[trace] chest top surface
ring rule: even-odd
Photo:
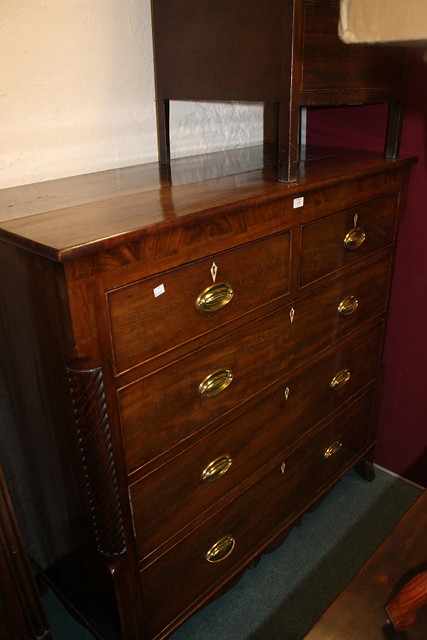
[[[0,190],[0,239],[14,244],[59,262],[89,254],[154,232],[182,226],[198,218],[202,221],[208,214],[225,212],[241,207],[256,206],[287,198],[295,198],[304,193],[342,183],[360,177],[384,173],[408,166],[412,158],[384,159],[381,154],[333,149],[313,150],[300,170],[299,179],[293,183],[278,183],[275,153],[260,147],[250,147],[243,149],[178,159],[167,166],[154,163],[43,182]]]

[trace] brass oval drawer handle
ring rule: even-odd
[[[342,388],[346,383],[350,380],[351,374],[349,369],[343,369],[337,373],[333,378],[330,383],[330,388],[334,390]]]
[[[232,457],[228,454],[224,454],[226,455],[221,456],[210,462],[202,472],[201,477],[202,481],[207,484],[212,483],[216,481],[222,477],[228,471],[231,466],[233,462]]]
[[[359,303],[357,297],[353,295],[349,295],[344,298],[339,304],[337,310],[340,315],[346,316],[350,315],[355,312],[358,307]]]
[[[230,285],[226,283],[219,283],[210,286],[203,291],[198,297],[196,301],[196,306],[199,311],[205,313],[213,313],[218,311],[227,305],[232,299],[234,295],[234,291]]]
[[[230,535],[226,535],[215,543],[209,550],[206,554],[205,558],[208,562],[213,563],[221,562],[227,558],[231,554],[234,549],[235,545],[235,539]]]
[[[199,395],[204,398],[210,398],[216,396],[225,390],[231,383],[233,379],[233,373],[228,369],[221,369],[210,374],[199,384]]]
[[[323,455],[325,459],[327,459],[331,457],[340,451],[342,447],[343,446],[341,442],[337,441],[336,441],[326,448]]]
[[[366,238],[366,234],[361,227],[353,227],[345,236],[343,242],[345,248],[349,250],[354,250],[362,245]]]

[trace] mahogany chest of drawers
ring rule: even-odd
[[[105,600],[105,614],[116,611],[123,639],[163,639],[276,541],[351,467],[368,456],[374,443],[382,350],[397,227],[403,212],[410,159],[385,160],[378,154],[330,150],[311,154],[297,183],[277,183],[277,164],[262,149],[254,148],[174,161],[169,168],[153,164],[0,191],[1,328],[3,365],[20,430],[31,443],[33,466],[40,471],[35,498],[44,514],[52,501],[62,509],[60,524],[47,523],[52,549],[65,546],[85,585],[87,580]]]

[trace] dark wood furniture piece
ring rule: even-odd
[[[404,576],[404,583],[410,576],[418,573],[417,568],[427,565],[427,492],[426,490],[387,537],[373,555],[326,611],[306,636],[304,640],[328,640],[332,638],[354,640],[410,640],[425,640],[427,631],[427,607],[418,610],[416,619],[405,633],[395,632],[392,626],[387,621],[386,605],[395,597]]]
[[[395,631],[405,631],[409,629],[416,623],[417,619],[418,610],[422,607],[427,605],[427,570],[419,570],[416,574],[411,577],[398,591],[386,608],[390,623]],[[427,618],[424,627],[427,632]],[[427,566],[427,561],[424,565]]]
[[[160,162],[168,162],[170,158],[169,129],[169,109],[171,100],[220,101],[252,101],[263,102],[277,107],[277,118],[279,157],[278,179],[285,182],[297,179],[300,146],[304,143],[304,119],[301,114],[305,108],[329,105],[354,105],[386,102],[390,104],[385,153],[389,158],[398,155],[401,123],[401,103],[404,91],[405,51],[402,47],[342,44],[338,36],[339,0],[251,0],[200,0],[193,2],[178,0],[152,0]]]
[[[48,640],[52,638],[42,606],[37,588],[30,566],[3,474],[0,468],[0,636],[2,640]]]
[[[109,612],[117,611],[124,640],[164,638],[278,540],[357,462],[366,459],[374,443],[382,348],[398,222],[403,214],[410,159],[385,160],[380,154],[333,150],[313,150],[297,183],[277,182],[277,157],[265,149],[252,148],[173,161],[170,167],[152,164],[3,190],[0,194],[0,299],[1,354],[18,427],[33,444],[33,458],[42,504],[52,501],[64,512],[48,529],[51,546],[68,539],[71,566],[76,568],[81,590],[90,583],[90,593],[102,594],[106,609],[99,615],[104,623]]]

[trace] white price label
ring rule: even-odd
[[[165,293],[165,288],[163,284],[162,284],[153,289],[154,298],[155,297],[157,297]]]

